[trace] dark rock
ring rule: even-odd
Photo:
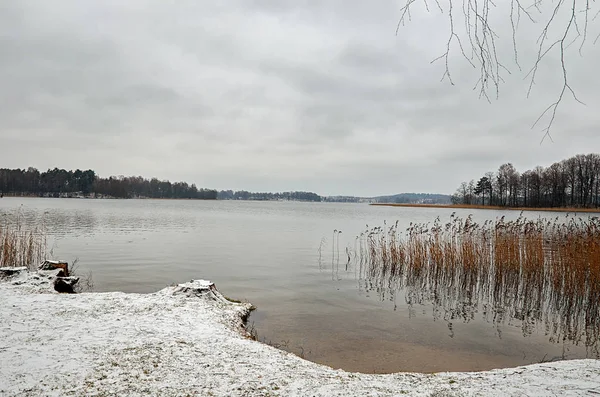
[[[75,293],[74,287],[80,279],[77,277],[56,277],[54,284],[54,288],[57,292],[62,293]]]
[[[27,267],[0,267],[0,279],[6,279],[11,278],[22,273],[23,272],[27,272]]]

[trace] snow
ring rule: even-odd
[[[54,272],[30,273],[23,269],[15,275],[5,276],[0,285],[0,396],[246,396],[378,396],[401,395],[430,396],[508,395],[531,396],[591,396],[600,394],[600,360],[574,360],[474,373],[448,373],[428,374],[404,373],[381,375],[350,373],[316,364],[248,338],[241,319],[250,311],[250,303],[233,303],[224,298],[210,281],[198,280],[167,288],[152,294],[101,293],[59,294],[52,290]]]
[[[51,264],[56,264],[54,265],[58,264],[65,263],[64,261],[52,260],[48,260],[48,259],[44,261],[44,264],[48,263]]]

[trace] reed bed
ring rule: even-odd
[[[596,214],[600,213],[600,208],[596,207],[595,208],[581,207],[514,207],[489,205],[473,204],[429,204],[407,203],[372,203],[369,205],[376,206],[409,207],[420,208],[434,208],[438,209],[442,208],[459,209],[480,209],[489,210],[512,211],[554,212],[581,213],[592,213]]]
[[[0,267],[17,267],[24,266],[32,269],[38,264],[46,259],[47,249],[47,243],[45,225],[30,228],[25,226],[20,216],[18,215],[13,218],[6,217],[0,227]]]
[[[599,356],[598,343],[600,332],[600,220],[595,218],[558,217],[552,220],[543,219],[528,220],[522,216],[512,221],[505,221],[504,217],[478,224],[469,217],[462,219],[452,215],[449,222],[442,223],[438,217],[432,224],[412,224],[405,230],[399,230],[398,223],[366,229],[358,238],[357,249],[354,256],[361,279],[367,289],[378,291],[382,297],[404,289],[408,304],[433,302],[435,314],[443,311],[444,315],[469,321],[480,309],[485,318],[494,322],[516,319],[520,321],[525,335],[531,334],[536,324],[544,324],[546,333],[552,341],[570,341],[587,345]]]

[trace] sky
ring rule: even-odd
[[[372,196],[404,192],[453,193],[462,181],[475,179],[509,161],[521,172],[582,153],[597,152],[600,147],[600,90],[598,46],[593,45],[600,23],[590,21],[588,41],[580,53],[578,42],[565,50],[569,82],[584,106],[565,95],[551,129],[552,139],[542,139],[544,124],[531,128],[538,116],[560,95],[562,74],[556,49],[543,60],[529,98],[527,72],[535,60],[536,41],[546,14],[535,14],[536,25],[523,18],[515,35],[522,72],[515,63],[509,9],[499,6],[489,19],[497,35],[496,51],[509,72],[503,72],[504,82],[489,103],[472,90],[480,74],[463,57],[455,40],[451,46],[449,65],[454,85],[443,79],[444,61],[430,62],[445,52],[449,34],[449,17],[433,7],[428,13],[423,2],[416,5],[410,22],[396,31],[403,1],[314,0],[144,1],[21,0],[0,2],[0,168],[37,168],[94,169],[100,176],[135,175],[195,183],[200,187],[257,191],[305,190],[324,195]],[[550,38],[556,38],[569,20],[559,18]],[[448,2],[440,1],[446,13]]]

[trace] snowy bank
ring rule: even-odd
[[[250,311],[250,305],[230,302],[223,297],[210,282],[201,280],[166,288],[153,294],[99,293],[59,294],[53,289],[55,272],[30,273],[23,269],[8,275],[0,275],[0,381],[0,396],[225,396],[358,396],[419,395],[424,396],[505,395],[536,396],[561,395],[600,395],[600,360],[565,361],[474,373],[460,373],[371,375],[345,372],[306,361],[294,355],[247,338],[242,319]]]

